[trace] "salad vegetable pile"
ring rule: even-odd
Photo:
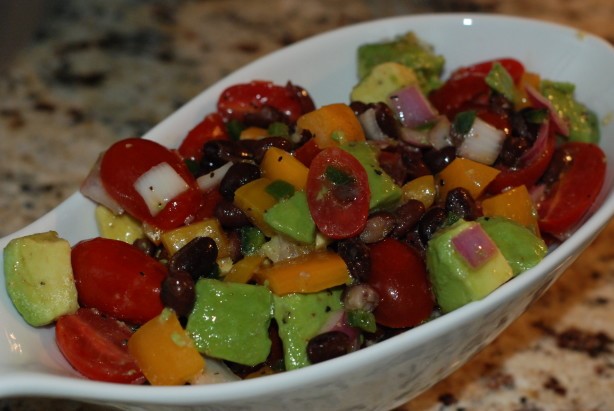
[[[358,81],[348,101],[316,107],[307,90],[290,82],[284,85],[258,80],[229,87],[219,97],[217,108],[192,129],[177,148],[167,148],[154,141],[137,138],[123,139],[104,151],[80,190],[97,205],[95,218],[101,235],[72,245],[52,231],[13,239],[4,250],[5,287],[18,312],[33,326],[55,325],[56,344],[69,363],[85,377],[102,381],[159,385],[196,384],[247,378],[301,368],[369,346],[485,296],[510,279],[539,263],[551,245],[564,241],[582,221],[602,189],[606,168],[596,116],[574,97],[574,84],[543,79],[514,58],[500,58],[457,69],[443,79],[444,58],[411,32],[390,41],[363,45],[358,49]]]

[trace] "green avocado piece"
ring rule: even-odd
[[[496,249],[494,255],[478,268],[472,268],[457,251],[452,240],[462,232],[480,224],[474,221],[466,221],[461,219],[452,225],[437,232],[428,243],[426,253],[426,260],[427,268],[436,299],[443,312],[450,312],[468,303],[481,299],[510,279],[513,275],[512,269],[500,250]]]
[[[374,67],[367,76],[362,79],[352,90],[350,97],[351,101],[359,101],[365,103],[375,103],[382,102],[386,103],[390,94],[405,87],[417,84],[418,80],[413,70],[407,66],[394,62],[385,62]]]
[[[526,227],[511,220],[501,217],[482,217],[477,220],[486,232],[495,243],[512,268],[514,276],[531,268],[538,264],[546,255],[548,250],[547,246],[543,240]]]
[[[374,149],[366,142],[353,142],[339,146],[344,150],[354,156],[363,166],[367,173],[370,192],[371,196],[369,205],[370,211],[391,208],[398,204],[402,195],[402,191],[400,187],[394,183],[393,179],[380,168]]]
[[[566,120],[569,126],[569,140],[576,141],[594,143],[598,143],[600,139],[600,132],[599,123],[596,114],[590,110],[580,102],[576,101],[574,97],[575,85],[571,83],[545,80],[541,82],[540,91],[547,99],[551,101],[556,111],[562,114],[564,120]]]
[[[225,282],[219,280],[202,278],[195,285],[196,299],[194,307],[188,318],[186,330],[193,339],[198,350],[202,353],[214,358],[226,360],[245,365],[252,366],[262,363],[267,359],[271,345],[268,331],[273,312],[273,300],[272,293],[265,286]]]
[[[303,191],[296,191],[292,196],[279,202],[264,212],[264,219],[267,224],[279,233],[283,234],[296,241],[305,244],[314,244],[316,235],[316,227],[310,213],[305,192]]]
[[[71,246],[54,231],[44,232],[14,239],[10,241],[4,250],[4,268],[6,289],[15,307],[27,323],[33,326],[42,326],[50,324],[63,315],[74,313],[79,308],[76,288],[71,263]]]
[[[277,323],[284,351],[284,360],[286,369],[289,370],[301,368],[310,364],[307,354],[307,346],[310,339],[317,335],[333,314],[343,309],[341,298],[341,290],[335,289],[316,293],[304,294],[293,293],[282,296],[274,296],[274,316]]]
[[[432,46],[422,41],[411,31],[390,41],[384,42],[365,44],[358,48],[358,75],[360,79],[365,78],[375,66],[387,62],[397,62],[413,69],[418,79],[422,91],[426,94],[441,85],[441,81],[440,77],[442,73],[445,60],[442,56],[435,54]]]
[[[101,237],[123,241],[131,244],[136,240],[145,236],[141,223],[128,214],[117,215],[104,206],[98,205],[95,211],[95,217],[98,229],[100,233]]]

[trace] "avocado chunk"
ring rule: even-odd
[[[418,84],[418,80],[413,70],[407,66],[394,62],[386,62],[375,66],[352,90],[350,97],[351,101],[359,101],[365,103],[370,103],[387,102],[390,94],[407,86]]]
[[[495,243],[512,268],[513,274],[515,276],[537,265],[544,258],[548,250],[544,240],[537,236],[528,228],[512,220],[501,217],[482,217],[477,220],[486,232]]]
[[[215,358],[226,360],[245,365],[254,366],[263,362],[267,359],[271,345],[268,331],[273,311],[272,293],[265,286],[225,282],[213,279],[202,278],[195,285],[196,299],[194,307],[188,318],[186,330],[193,340],[199,352]]]
[[[313,244],[316,236],[316,227],[310,213],[305,192],[301,191],[296,191],[292,196],[279,202],[264,212],[264,218],[265,222],[276,231],[300,243],[307,244]]]
[[[411,31],[390,41],[366,44],[359,47],[358,52],[358,75],[360,79],[365,78],[375,66],[387,62],[397,62],[413,69],[423,92],[427,94],[434,89],[441,85],[440,77],[442,73],[445,61],[443,57],[435,54],[432,46],[422,41]]]
[[[541,84],[540,90],[543,96],[550,100],[558,113],[560,113],[569,126],[569,140],[576,141],[594,143],[598,143],[600,139],[600,133],[599,122],[596,114],[574,98],[575,85],[567,82],[559,82],[544,80]]]
[[[393,179],[380,168],[376,155],[376,151],[366,142],[356,142],[345,144],[339,147],[355,157],[365,169],[367,173],[369,187],[371,195],[369,207],[370,211],[391,208],[398,204],[402,195],[402,191],[400,187],[394,183]]]
[[[116,215],[110,210],[102,205],[98,205],[95,210],[95,217],[98,229],[100,233],[101,237],[122,241],[131,244],[138,239],[144,237],[144,232],[142,228],[142,224],[131,216],[127,214]]]
[[[343,309],[341,299],[341,290],[336,289],[323,291],[317,293],[303,294],[295,293],[282,296],[274,295],[274,316],[277,323],[284,351],[285,370],[299,369],[310,364],[307,353],[307,347],[309,340],[317,335],[334,313]]]
[[[44,326],[52,323],[60,316],[76,312],[79,307],[76,288],[71,263],[71,246],[54,231],[12,239],[4,249],[4,268],[6,287],[9,296],[17,310],[27,323],[33,326]]]
[[[428,243],[426,253],[426,260],[427,268],[437,302],[443,312],[450,312],[470,302],[482,299],[508,280],[513,277],[513,271],[506,259],[498,248],[494,247],[494,252],[484,263],[477,267],[472,267],[459,252],[456,247],[453,240],[460,234],[476,227],[480,228],[480,224],[474,221],[466,221],[461,219],[450,226],[436,232]]]

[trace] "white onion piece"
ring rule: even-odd
[[[437,115],[437,111],[433,107],[417,85],[411,85],[393,93],[389,97],[389,105],[397,115],[402,124],[407,127],[414,128],[422,125],[432,120]]]
[[[122,214],[124,210],[117,201],[112,198],[104,187],[100,175],[100,166],[102,158],[101,154],[91,169],[87,177],[82,183],[80,187],[80,192],[86,197],[99,204],[104,206],[117,215]]]
[[[376,114],[376,110],[371,107],[366,110],[358,116],[358,118],[363,128],[367,140],[378,141],[384,141],[388,138],[386,134],[382,131],[377,121]]]
[[[461,144],[458,148],[457,155],[488,165],[493,164],[497,158],[501,150],[503,142],[506,136],[504,132],[494,127],[488,123],[476,117],[470,130]]]
[[[197,183],[199,187],[202,191],[208,191],[218,186],[225,175],[230,168],[234,164],[231,162],[227,162],[222,166],[212,171],[197,178]]]
[[[560,134],[564,136],[569,136],[569,130],[568,126],[564,120],[559,114],[552,104],[551,101],[544,96],[537,90],[533,87],[529,85],[526,85],[527,94],[533,104],[537,106],[537,108],[546,108],[549,112],[549,118],[553,123],[555,127],[555,131]]]
[[[175,197],[189,189],[189,185],[185,181],[168,163],[164,162],[151,168],[137,179],[134,184],[135,190],[140,194],[148,208],[152,216],[156,215]]]
[[[202,385],[236,381],[240,380],[240,377],[233,373],[227,365],[223,361],[208,357],[206,359],[206,366],[202,373],[197,376],[190,381],[190,385]]]
[[[444,115],[436,116],[436,120],[434,126],[429,130],[428,134],[428,138],[431,144],[435,149],[440,150],[448,146],[451,146],[452,144],[450,137],[451,124],[448,118]]]
[[[416,129],[405,127],[400,127],[399,132],[399,138],[403,141],[417,147],[430,147],[431,143],[428,136],[429,132],[428,130],[424,130]]]

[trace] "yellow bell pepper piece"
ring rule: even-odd
[[[265,258],[262,256],[255,255],[245,256],[245,257],[234,264],[228,273],[224,277],[224,281],[229,282],[244,283],[248,283],[252,278],[254,274],[258,269],[264,260]]]
[[[286,151],[276,147],[270,147],[265,153],[260,165],[264,177],[274,180],[283,180],[293,185],[298,190],[304,190],[307,180],[308,168],[296,158]]]
[[[532,105],[526,91],[526,86],[529,85],[538,90],[540,89],[540,85],[541,79],[539,75],[535,73],[529,72],[525,72],[521,77],[520,81],[517,87],[515,95],[514,107],[517,111],[527,107],[531,107]]]
[[[499,216],[508,218],[517,222],[531,229],[534,233],[539,234],[537,214],[534,204],[526,187],[522,185],[509,190],[489,198],[482,201],[482,211],[484,216]]]
[[[300,256],[292,259],[282,261],[269,267],[262,269],[255,274],[254,278],[261,284],[268,284],[269,288],[277,295],[283,295],[291,293],[313,293],[350,282],[349,271],[343,259],[336,253],[329,251],[322,251]]]
[[[252,181],[240,187],[235,191],[234,204],[242,210],[248,217],[266,236],[271,237],[276,233],[264,220],[264,215],[265,211],[277,203],[277,200],[266,191],[266,187],[273,182],[270,178],[263,177]]]
[[[437,192],[435,184],[435,179],[433,175],[424,175],[408,182],[402,186],[402,198],[404,202],[411,200],[417,200],[422,202],[427,210],[432,205],[436,198]]]
[[[327,105],[301,116],[297,121],[297,131],[308,130],[314,136],[317,146],[321,149],[353,141],[364,141],[365,137],[363,129],[358,119],[352,110],[347,104],[340,103]]]
[[[445,200],[447,194],[450,190],[460,187],[467,189],[473,198],[477,200],[491,181],[498,175],[500,171],[494,168],[478,162],[464,158],[458,157],[438,174],[436,181],[438,186],[439,195],[439,199]]]
[[[230,243],[217,218],[210,218],[185,226],[161,233],[161,242],[170,255],[172,255],[193,239],[200,236],[207,237],[211,237],[216,243],[218,250],[218,258],[224,258],[230,256]]]
[[[239,136],[240,141],[241,140],[257,140],[265,137],[269,135],[266,129],[258,127],[252,126],[253,127],[248,127],[242,130]]]
[[[194,345],[192,340],[181,326],[175,312],[166,308],[161,314],[141,326],[128,340],[128,349],[149,382],[153,385],[182,385],[201,373],[205,366],[205,361]]]

